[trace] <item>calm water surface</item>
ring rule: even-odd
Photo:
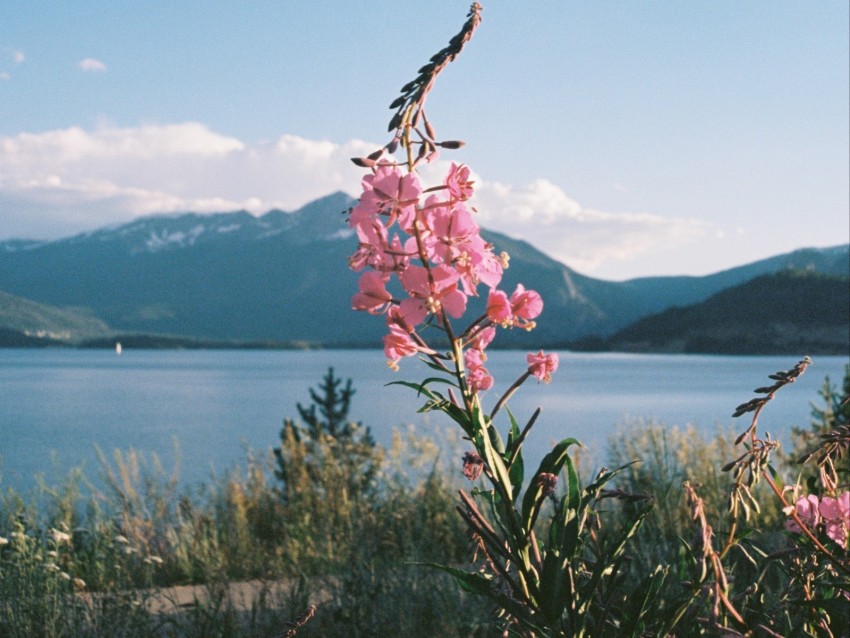
[[[47,350],[0,350],[0,487],[29,488],[39,472],[50,482],[72,467],[82,466],[87,476],[94,478],[100,472],[95,451],[97,446],[110,456],[117,449],[156,454],[169,470],[179,461],[181,481],[188,486],[235,467],[244,467],[245,449],[266,451],[275,445],[283,418],[297,415],[296,402],[309,403],[308,388],[316,386],[331,365],[339,377],[353,378],[356,391],[350,417],[370,426],[378,443],[389,444],[393,428],[413,423],[425,435],[433,427],[450,427],[439,415],[420,416],[415,392],[400,386],[384,387],[393,380],[419,380],[427,370],[413,360],[403,362],[400,373],[389,372],[380,351],[125,351],[119,356],[109,351]],[[549,386],[530,380],[509,404],[512,411],[522,423],[538,405],[544,409],[528,444],[530,457],[540,457],[551,442],[571,435],[596,450],[623,425],[640,419],[657,421],[669,426],[690,424],[711,434],[719,424],[744,429],[747,422],[730,418],[735,406],[753,397],[751,389],[766,384],[768,374],[794,366],[796,357],[740,357],[561,353],[561,367]],[[810,406],[826,376],[840,384],[848,360],[844,357],[819,357],[799,381],[783,390],[759,420],[762,427],[783,438],[793,425],[808,425]],[[524,352],[491,352],[488,366],[498,383],[485,397],[489,407],[525,367]]]

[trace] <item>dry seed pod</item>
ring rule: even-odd
[[[426,143],[422,143],[419,151],[417,157],[417,162],[423,160],[428,153],[429,151],[428,145]]]
[[[423,121],[425,126],[425,130],[428,137],[432,140],[436,138],[436,134],[434,129],[427,118],[423,115]]]

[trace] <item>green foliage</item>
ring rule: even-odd
[[[278,465],[275,474],[282,483],[282,495],[285,502],[293,504],[300,498],[312,494],[319,498],[341,498],[346,501],[359,501],[367,498],[374,487],[373,482],[381,461],[381,451],[377,449],[368,428],[347,419],[354,392],[350,378],[341,389],[342,380],[335,377],[331,367],[317,390],[310,388],[311,403],[306,406],[296,404],[303,424],[286,418],[280,434],[281,445],[273,450]]]
[[[312,402],[307,406],[296,405],[304,424],[286,418],[280,434],[280,446],[273,449],[277,465],[275,473],[281,484],[279,491],[283,505],[281,514],[287,522],[285,535],[298,539],[298,551],[306,551],[301,539],[309,539],[313,545],[308,551],[309,555],[344,565],[351,559],[350,548],[338,542],[338,530],[352,529],[367,517],[374,507],[378,493],[376,478],[382,464],[384,451],[376,446],[367,428],[347,419],[354,392],[350,378],[341,388],[342,380],[335,377],[331,367],[317,390],[310,389]],[[287,552],[288,557],[304,569],[309,569],[309,556]]]
[[[720,470],[735,454],[735,434],[730,431],[719,431],[708,440],[692,426],[681,428],[654,423],[633,422],[622,426],[608,441],[607,462],[615,466],[626,466],[618,477],[615,496],[609,502],[608,508],[624,521],[632,520],[646,500],[651,500],[653,507],[633,540],[634,554],[627,568],[632,577],[649,573],[660,565],[678,565],[685,557],[681,534],[692,527],[692,514],[685,501],[682,486],[685,482],[698,486],[708,520],[722,520],[729,508],[728,496],[733,484],[732,477]],[[759,485],[754,488],[762,508],[752,523],[763,529],[774,529],[783,525],[785,517],[766,485]]]

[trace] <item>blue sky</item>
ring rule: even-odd
[[[429,100],[429,116],[441,137],[464,139],[468,146],[440,158],[469,164],[477,176],[479,218],[482,225],[525,239],[583,273],[612,280],[659,274],[705,274],[804,246],[829,246],[847,242],[850,204],[849,6],[846,0],[809,2],[697,1],[516,2],[493,0],[483,3],[484,20],[474,40],[441,77]],[[78,1],[71,3],[6,1],[0,4],[0,237],[55,238],[157,212],[292,209],[339,189],[356,196],[361,172],[346,159],[387,142],[388,107],[402,85],[462,26],[468,2],[328,1],[180,2]],[[423,174],[436,181],[445,164]]]

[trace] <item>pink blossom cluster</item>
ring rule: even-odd
[[[825,532],[828,537],[846,549],[850,540],[850,492],[845,492],[836,498],[826,496],[819,498],[815,495],[801,496],[794,505],[794,510],[799,518],[809,529],[814,530],[822,524]],[[800,525],[792,518],[786,522],[787,529],[794,532],[802,532]]]
[[[418,353],[435,354],[416,331],[431,318],[442,324],[447,317],[459,318],[465,313],[469,296],[478,296],[479,283],[489,287],[485,316],[478,319],[461,335],[467,381],[474,392],[491,388],[493,380],[484,365],[486,358],[485,349],[495,336],[496,327],[532,329],[543,305],[540,294],[519,284],[510,296],[498,288],[508,261],[507,254],[496,255],[492,246],[483,239],[468,202],[474,190],[469,167],[452,163],[442,186],[424,190],[415,172],[404,172],[395,164],[379,161],[362,180],[362,193],[348,220],[358,239],[358,249],[349,257],[349,267],[361,274],[352,302],[353,309],[385,316],[388,332],[383,341],[388,364],[395,369],[400,359]],[[557,355],[542,355],[529,355],[529,373],[546,382],[557,367]],[[387,288],[394,277],[403,289],[402,298],[395,298]]]

